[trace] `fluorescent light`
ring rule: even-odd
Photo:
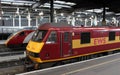
[[[3,1],[11,1],[9,0],[0,0]],[[13,1],[15,0],[10,0]]]
[[[31,4],[36,2],[32,1],[23,1],[11,0],[1,0],[1,4],[2,2],[9,3],[13,2],[16,3],[31,3]]]
[[[54,4],[54,8],[58,8],[59,9],[63,7],[67,8],[71,8],[71,6],[65,5]],[[50,8],[50,3],[46,3],[42,6],[40,7],[46,7]]]
[[[77,4],[70,2],[60,1],[56,0],[58,1],[54,1],[54,3],[63,4],[69,5],[72,6]]]
[[[11,4],[11,2],[1,2],[1,4]]]
[[[120,13],[116,13],[115,15],[120,15]]]
[[[54,9],[61,9],[61,7],[54,7]],[[42,7],[50,8],[50,6],[39,6]]]
[[[70,2],[68,2],[65,4],[73,6],[74,5],[75,5],[77,4]]]
[[[70,7],[77,4],[70,2],[60,1],[56,0],[58,1],[54,1],[54,8],[59,9],[63,8],[61,7],[68,8],[72,8]],[[40,7],[46,7],[50,8],[50,3],[46,3],[42,6]]]
[[[54,1],[54,3],[65,4],[65,1]]]
[[[101,9],[91,9],[89,10],[85,10],[89,12],[101,13],[104,11]]]
[[[101,9],[94,9],[94,12],[98,13],[102,13],[104,11]]]
[[[91,10],[85,10],[89,12],[93,12],[93,9],[89,9]]]
[[[30,6],[36,2],[30,1],[21,1],[9,0],[1,0],[2,5],[3,4],[7,4],[18,5],[26,5]]]
[[[60,7],[63,8],[61,7],[71,8],[71,6],[64,5],[54,4],[54,7]],[[45,3],[44,6],[50,6],[50,3]]]
[[[13,1],[12,5],[24,5],[24,3],[14,3]]]
[[[60,7],[71,8],[71,6],[63,5],[54,4],[55,7]]]
[[[113,12],[106,12],[107,15],[115,13]]]

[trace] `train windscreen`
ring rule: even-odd
[[[7,40],[8,39],[13,36],[17,34],[23,30],[24,29],[20,29],[18,30],[15,32],[14,32],[9,36],[8,36]]]
[[[36,30],[32,37],[32,40],[37,42],[41,42],[45,36],[47,32],[47,30]]]

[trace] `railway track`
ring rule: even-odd
[[[24,67],[24,60],[21,60],[25,58],[23,58],[21,59],[17,60],[19,59],[8,61],[0,62],[0,75],[15,75],[16,74],[25,72]]]
[[[8,48],[3,44],[1,44],[0,47],[0,57],[7,56],[11,56],[15,55],[24,54],[25,48],[16,48],[12,49]]]
[[[24,53],[25,49],[21,48],[11,49],[6,47],[5,45],[1,44],[0,47],[0,75],[16,75],[14,74],[25,72],[24,67],[24,61],[25,57]]]
[[[10,50],[12,49],[7,48],[4,44],[0,44],[0,52],[12,51]]]
[[[2,52],[0,53],[0,57],[8,56],[12,56],[22,54],[24,54],[24,51],[10,51],[8,52]]]

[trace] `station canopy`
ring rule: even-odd
[[[105,7],[106,11],[106,15],[110,15],[109,14],[113,16],[113,15],[116,16],[120,16],[120,0],[53,0],[53,1],[54,5],[54,14],[65,13],[67,13],[67,14],[75,12],[78,18],[80,15],[77,14],[81,14],[84,18],[84,15],[88,14],[92,12],[102,15],[103,11],[103,7]],[[0,16],[5,17],[3,18],[9,17],[13,17],[13,15],[17,15],[19,14],[23,16],[21,17],[27,17],[25,16],[29,14],[29,13],[31,14],[31,18],[33,18],[37,16],[42,15],[49,16],[50,14],[50,5],[51,5],[50,3],[52,0],[1,0],[0,3]],[[61,15],[63,14],[59,14]]]

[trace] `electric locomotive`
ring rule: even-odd
[[[46,23],[42,25],[38,27],[38,28],[33,35],[26,48],[27,49],[26,54],[27,52],[27,58],[29,58],[33,64],[38,65],[37,67],[52,66],[59,62],[66,61],[74,59],[76,60],[80,57],[85,56],[90,56],[94,54],[98,54],[111,51],[118,50],[120,49],[120,28],[116,27],[77,27],[69,25],[62,24],[50,23]]]
[[[34,32],[35,28],[31,27],[33,28],[29,27],[31,28],[26,28],[18,30],[18,31],[11,34],[5,42],[5,44],[7,47],[12,49],[17,48],[25,48],[28,42],[31,38]]]

